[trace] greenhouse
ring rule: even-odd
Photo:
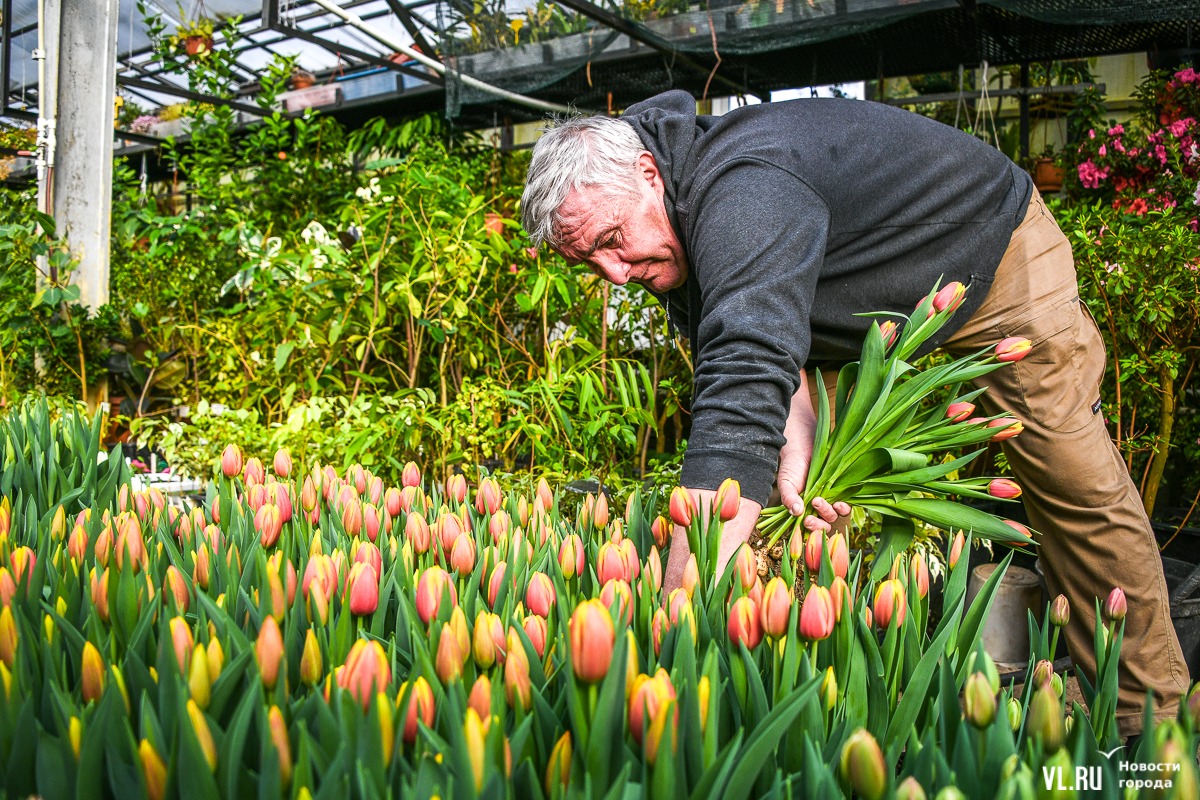
[[[1200,3],[1183,0],[62,0],[0,0],[0,793],[9,798],[693,798],[923,799],[1200,798],[1200,76]]]

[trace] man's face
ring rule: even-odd
[[[644,152],[639,159],[637,188],[632,195],[599,187],[588,187],[572,192],[561,207],[560,245],[555,249],[571,263],[586,265],[597,275],[615,284],[637,283],[660,293],[683,285],[688,275],[688,264],[682,247],[667,216],[663,199],[664,188],[661,176],[650,153]]]

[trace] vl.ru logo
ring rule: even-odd
[[[1042,770],[1044,784],[1046,791],[1055,790],[1067,791],[1102,790],[1102,767],[1077,766],[1074,770],[1074,775],[1066,777],[1074,779],[1069,786],[1064,783],[1064,770],[1062,766],[1049,767],[1043,766]]]

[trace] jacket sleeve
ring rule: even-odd
[[[681,477],[684,486],[713,490],[728,476],[739,480],[744,496],[765,506],[774,483],[787,415],[811,346],[810,314],[825,250],[830,215],[824,201],[802,181],[776,166],[747,160],[722,170],[690,198],[687,228],[689,263],[700,289],[701,307],[692,317],[696,344],[691,431]]]

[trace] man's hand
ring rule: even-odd
[[[741,545],[748,541],[761,511],[761,505],[742,496],[738,514],[733,520],[724,523],[722,537],[718,552],[717,575],[722,574],[728,561],[734,556]],[[671,547],[665,571],[663,587],[666,593],[682,586],[683,575],[690,553],[686,532],[681,526],[674,526]],[[697,511],[702,507],[711,508],[717,492],[710,490],[689,490]]]
[[[806,371],[801,371],[800,387],[794,395],[785,428],[786,443],[781,450],[777,482],[782,504],[796,517],[804,512],[804,503],[801,493],[806,483],[813,452],[817,420],[812,406]],[[812,501],[813,510],[817,513],[805,516],[803,524],[808,531],[822,530],[829,531],[840,517],[847,517],[851,512],[850,506],[844,502],[829,503],[824,498],[818,497]]]

